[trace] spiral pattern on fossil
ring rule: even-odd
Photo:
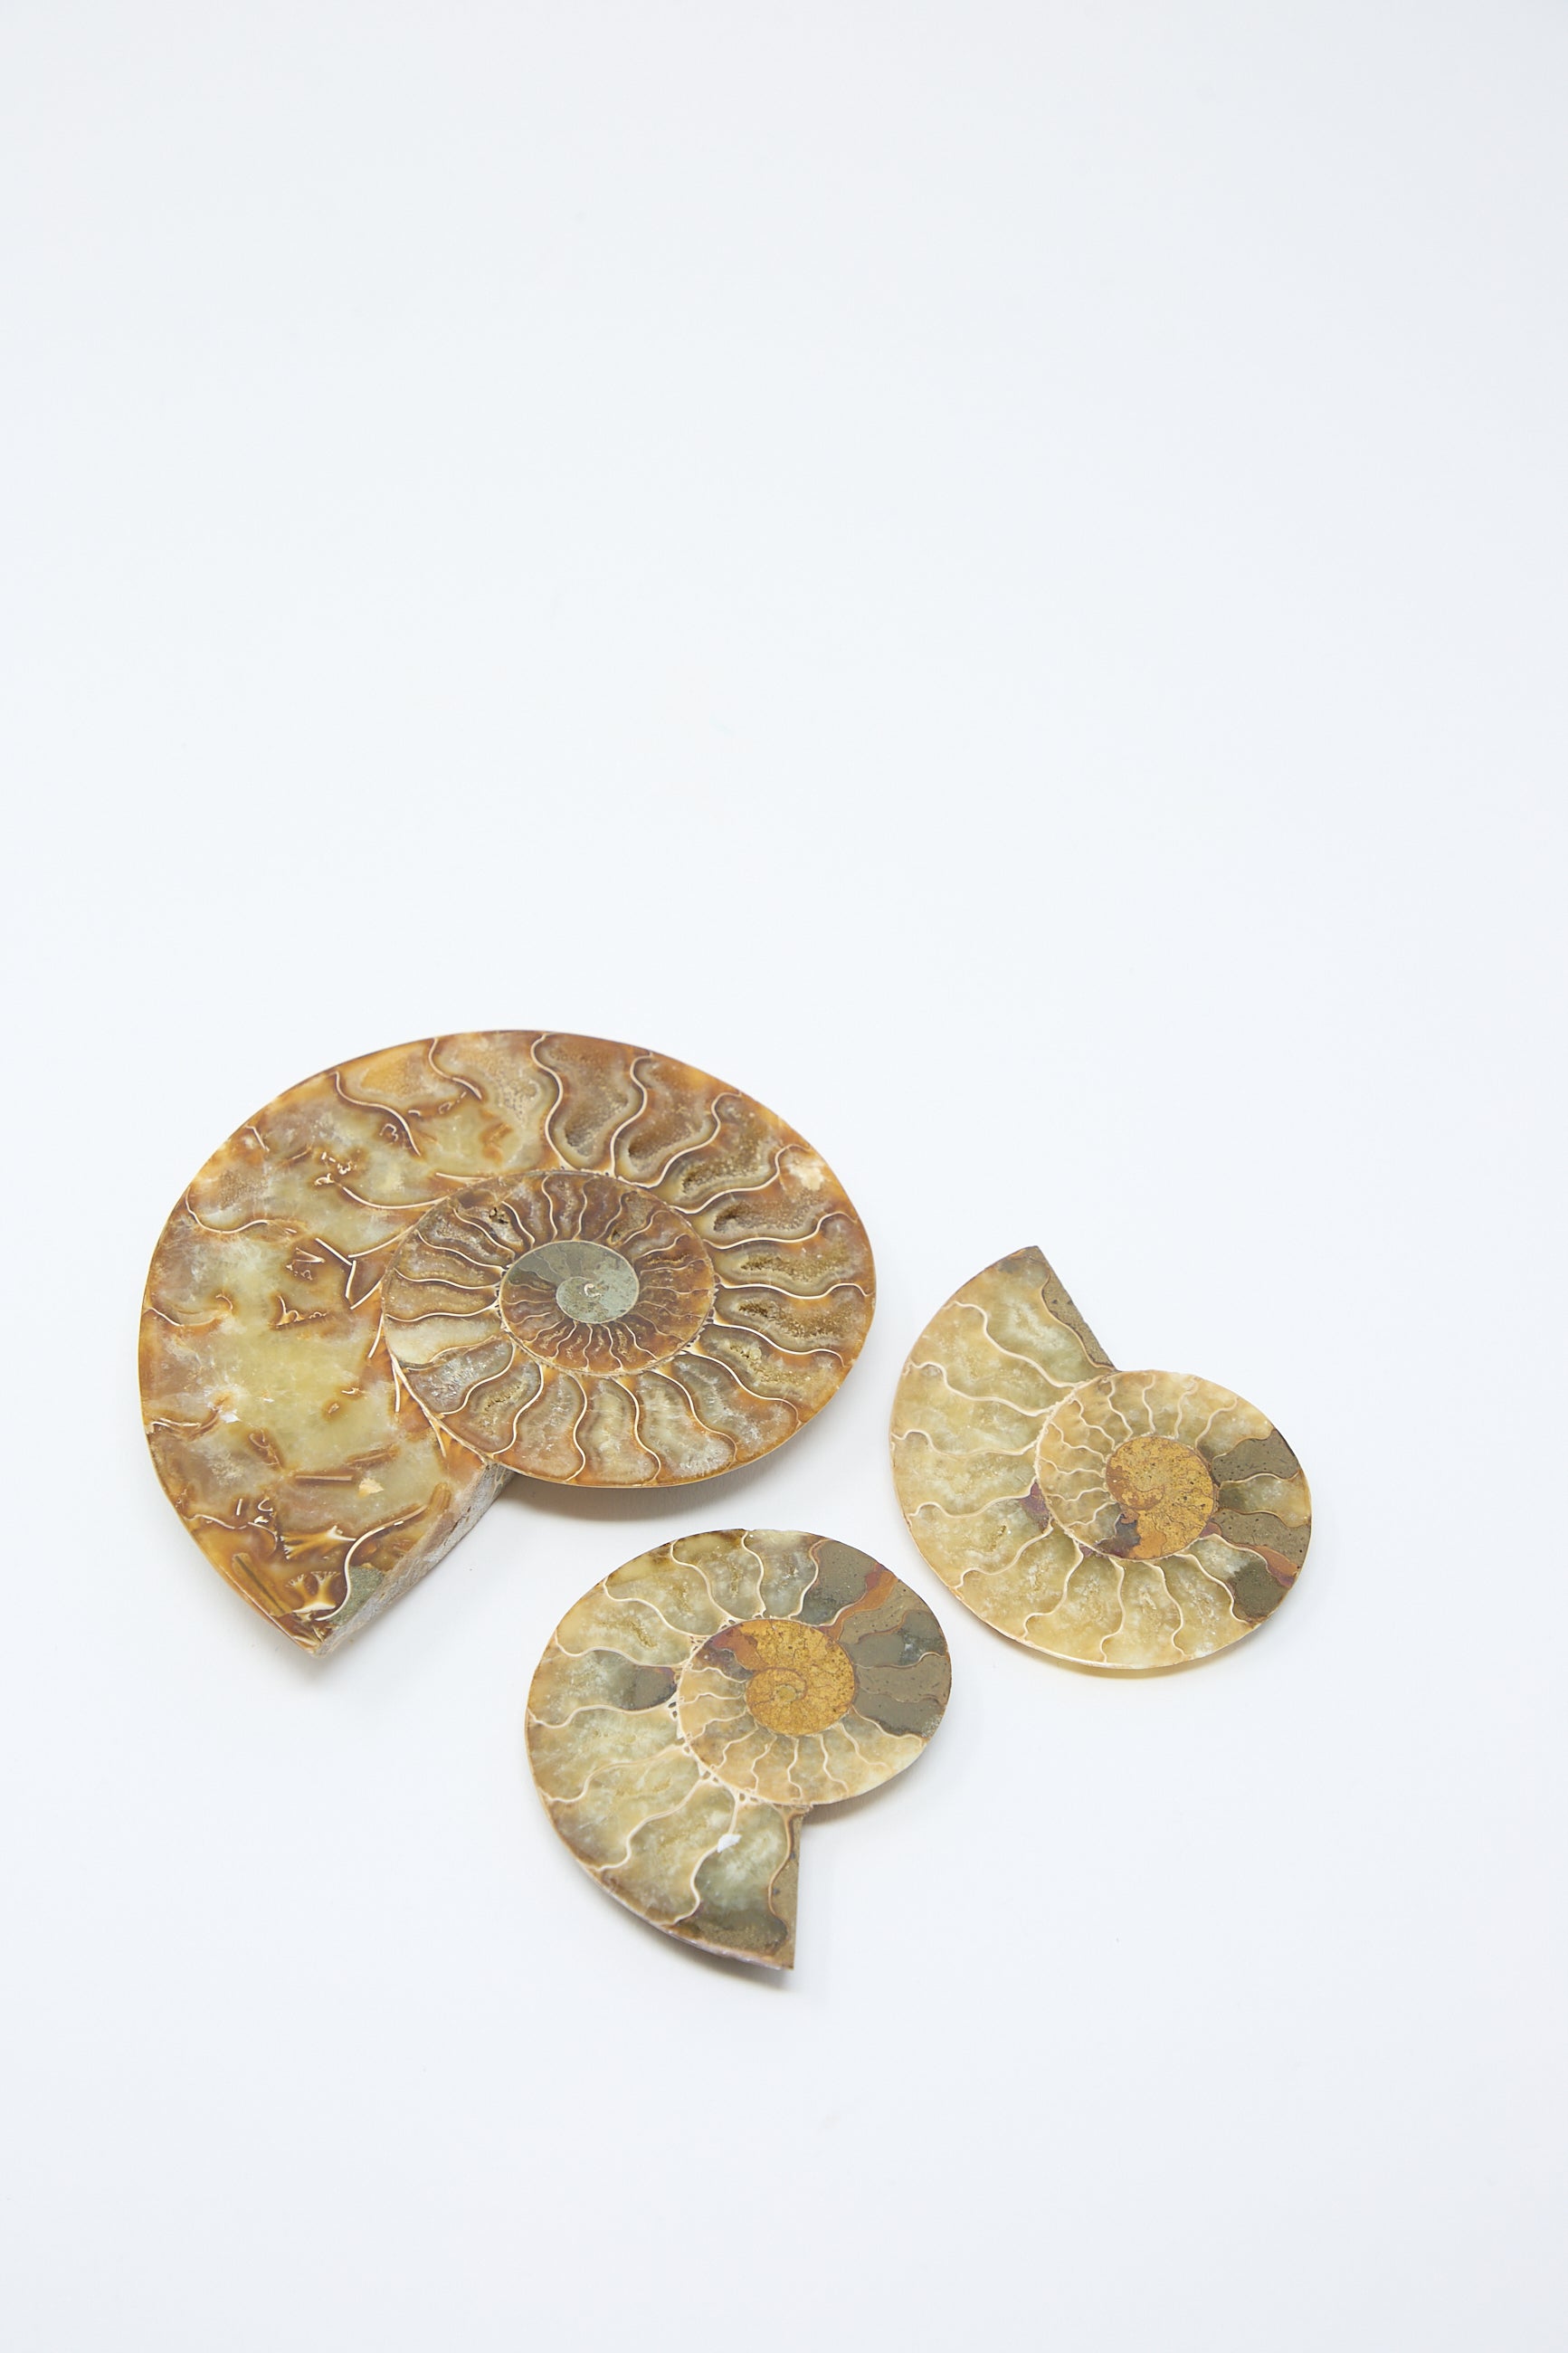
[[[710,1256],[686,1219],[646,1192],[607,1176],[563,1171],[477,1188],[429,1210],[408,1236],[383,1279],[384,1321],[388,1345],[417,1401],[466,1446],[524,1472],[534,1468],[531,1432],[520,1434],[521,1417],[540,1398],[548,1371],[605,1379],[668,1365],[696,1343],[713,1312],[718,1286]]]
[[[1039,1250],[1031,1248],[1000,1261],[963,1287],[930,1323],[906,1364],[896,1393],[891,1436],[895,1480],[904,1514],[922,1554],[953,1592],[988,1623],[1031,1648],[1075,1662],[1131,1672],[1184,1664],[1228,1646],[1259,1625],[1289,1592],[1305,1557],[1311,1526],[1309,1489],[1295,1455],[1265,1415],[1230,1390],[1187,1375],[1115,1371]]]
[[[793,1960],[799,1820],[805,1811],[873,1788],[915,1760],[937,1727],[947,1701],[951,1671],[942,1628],[921,1598],[863,1552],[801,1531],[730,1530],[684,1538],[637,1556],[595,1587],[563,1620],[539,1663],[530,1694],[526,1732],[533,1774],[554,1827],[576,1857],[610,1894],[666,1932],[709,1949],[785,1968]]]
[[[323,1650],[407,1588],[471,1526],[512,1472],[582,1485],[666,1485],[702,1479],[766,1454],[828,1401],[859,1350],[872,1314],[875,1278],[864,1228],[830,1169],[802,1137],[755,1102],[697,1070],[634,1047],[550,1031],[495,1031],[419,1040],[325,1071],[277,1097],[212,1155],[167,1222],[149,1273],[142,1321],[142,1380],[146,1430],[160,1478],[188,1528],[231,1586],[304,1647]]]

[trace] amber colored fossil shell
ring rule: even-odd
[[[147,1280],[141,1356],[145,1426],[160,1478],[188,1528],[229,1583],[299,1642],[320,1651],[405,1589],[472,1525],[512,1472],[586,1486],[667,1485],[702,1479],[765,1455],[828,1400],[858,1352],[873,1311],[872,1258],[861,1221],[825,1162],[795,1131],[751,1099],[698,1071],[637,1048],[559,1033],[504,1030],[419,1040],[335,1067],[285,1092],[235,1133],[197,1174],[164,1228]]]
[[[960,1599],[997,1630],[1049,1656],[1095,1667],[1136,1671],[1185,1664],[1228,1646],[1262,1623],[1290,1590],[1306,1556],[1311,1521],[1309,1489],[1294,1453],[1264,1414],[1231,1391],[1189,1375],[1115,1371],[1039,1250],[1030,1248],[996,1262],[958,1291],[928,1325],[902,1370],[890,1431],[895,1478],[903,1512],[923,1556]]]
[[[946,1708],[951,1669],[942,1628],[920,1597],[861,1551],[801,1532],[732,1530],[686,1537],[637,1556],[596,1585],[562,1620],[539,1663],[530,1693],[526,1732],[533,1774],[554,1827],[575,1856],[612,1895],[668,1933],[708,1949],[784,1968],[793,1963],[799,1820],[810,1809],[864,1793],[902,1770],[921,1754]]]

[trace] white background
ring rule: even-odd
[[[1546,0],[1035,0],[5,4],[0,11],[9,998],[5,1701],[5,2334],[24,2353],[512,2353],[515,2348],[1063,2347],[1075,2353],[1563,2347],[1563,1474],[1558,1379],[1568,149],[1568,17]],[[861,1366],[810,1432],[749,1473],[657,1498],[511,1493],[418,1593],[322,1667],[246,1612],[184,1537],[144,1460],[132,1368],[139,1286],[161,1220],[199,1161],[265,1098],[330,1060],[426,1031],[511,1023],[626,1037],[709,1067],[778,1108],[835,1163],[874,1236],[882,1303]],[[588,1583],[651,1541],[738,1521],[824,1530],[879,1554],[939,1603],[956,1663],[948,1722],[917,1773],[805,1835],[794,1981],[705,1962],[619,1912],[552,1838],[525,1772],[521,1704],[549,1630]],[[918,1559],[894,1505],[883,1436],[896,1371],[926,1317],[982,1263],[1037,1240],[1114,1357],[1217,1377],[1275,1416],[1313,1480],[1318,1533],[1300,1589],[1256,1640],[1186,1675],[1121,1683],[1052,1667],[970,1619]]]

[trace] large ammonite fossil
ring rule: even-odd
[[[997,1630],[1050,1656],[1102,1668],[1141,1670],[1182,1665],[1231,1644],[1260,1624],[1289,1591],[1306,1555],[1311,1521],[1308,1486],[1293,1451],[1262,1412],[1229,1390],[1191,1376],[1116,1371],[1037,1248],[1002,1259],[958,1291],[925,1329],[901,1373],[892,1419],[892,1455],[900,1501],[921,1551],[958,1598]]]
[[[160,1477],[186,1525],[230,1584],[300,1643],[319,1651],[412,1584],[471,1525],[511,1472],[586,1485],[659,1485],[702,1479],[762,1456],[786,1438],[835,1393],[862,1344],[874,1305],[872,1259],[862,1224],[829,1168],[795,1132],[753,1101],[694,1069],[633,1047],[555,1032],[504,1031],[423,1039],[332,1068],[282,1093],[231,1136],[195,1177],[167,1223],[152,1261],[142,1316],[142,1385],[147,1433]]]
[[[801,1532],[732,1530],[687,1537],[640,1556],[597,1584],[562,1620],[538,1665],[530,1694],[526,1730],[532,1771],[554,1826],[574,1854],[610,1894],[667,1933],[713,1951],[775,1967],[792,1967],[799,1821],[807,1810],[863,1793],[901,1771],[920,1755],[942,1716],[950,1687],[950,1662],[941,1626],[921,1597],[861,1551]]]

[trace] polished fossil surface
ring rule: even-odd
[[[1042,1254],[1031,1248],[997,1261],[959,1290],[926,1327],[904,1367],[896,1394],[890,1440],[900,1502],[921,1553],[953,1592],[989,1624],[1029,1647],[1074,1663],[1126,1672],[1180,1666],[1229,1646],[1265,1620],[1290,1590],[1305,1558],[1310,1528],[1310,1492],[1294,1453],[1264,1414],[1231,1391],[1189,1375],[1115,1370]]]
[[[942,1628],[921,1598],[863,1552],[801,1531],[728,1530],[683,1538],[637,1556],[596,1585],[563,1620],[540,1662],[530,1693],[526,1735],[534,1778],[556,1831],[605,1890],[662,1930],[704,1948],[773,1967],[793,1966],[799,1822],[808,1810],[867,1792],[915,1761],[937,1727],[947,1701],[951,1668]]]
[[[497,1031],[422,1039],[334,1067],[286,1091],[230,1136],[198,1173],[167,1222],[150,1268],[141,1335],[146,1431],[163,1487],[207,1557],[243,1596],[307,1649],[326,1649],[426,1571],[479,1515],[511,1472],[585,1486],[666,1485],[701,1479],[765,1455],[832,1397],[863,1343],[875,1296],[871,1255],[861,1221],[822,1157],[773,1113],[700,1071],[637,1048],[559,1032]]]

